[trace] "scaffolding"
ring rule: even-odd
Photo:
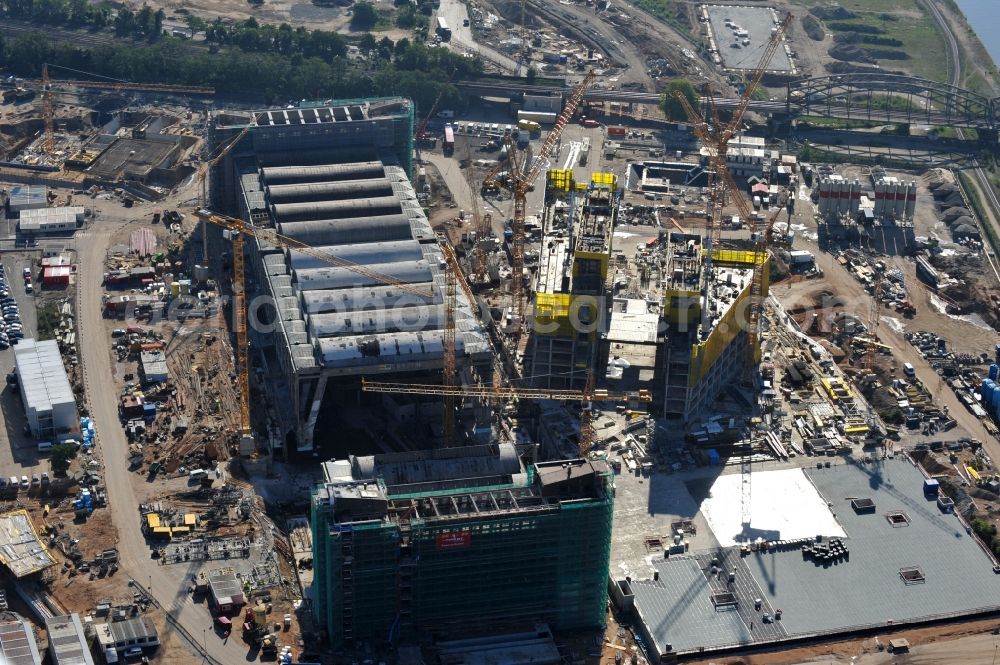
[[[328,524],[328,514],[314,504],[315,610],[333,645],[362,641],[391,641],[434,632],[446,634],[479,629],[516,629],[546,621],[556,630],[604,628],[613,502],[610,473],[600,474],[600,497],[566,500],[544,496],[529,468],[527,484],[392,496],[390,511],[399,517],[348,524]]]

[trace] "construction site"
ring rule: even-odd
[[[633,84],[618,75],[653,77],[697,69],[694,55],[639,63],[598,34],[566,45],[550,26],[584,10],[522,3],[517,21],[471,5],[471,26],[453,20],[453,49],[472,26],[502,71],[532,64],[579,81],[549,92],[515,89],[498,98],[484,83],[455,82],[469,98],[467,111],[420,107],[401,96],[206,107],[210,89],[49,79],[8,81],[0,130],[6,226],[0,229],[5,386],[0,464],[0,563],[4,571],[0,653],[23,647],[34,665],[48,652],[80,654],[85,662],[242,662],[655,663],[822,649],[828,640],[848,640],[861,653],[960,621],[1000,614],[998,419],[1000,412],[999,288],[978,205],[951,170],[819,163],[771,133],[761,84],[799,75],[787,36],[793,20],[770,7],[691,6],[689,20],[703,24],[718,73],[742,81],[733,99],[674,97],[684,121],[665,122],[655,102],[600,97]]]

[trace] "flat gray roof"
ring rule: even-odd
[[[40,665],[41,659],[32,628],[24,619],[12,613],[2,613],[0,617],[0,662],[4,665]]]
[[[142,638],[146,640],[153,638],[157,638],[157,631],[151,620],[145,617],[138,617],[123,621],[113,622],[109,624],[111,633],[116,643],[121,642],[136,641]]]
[[[700,647],[713,647],[748,642],[751,636],[749,628],[735,610],[717,610],[711,601],[710,585],[697,559],[684,558],[670,561],[656,561],[653,565],[659,572],[659,581],[633,581],[632,586],[635,597],[635,605],[642,621],[648,626],[659,653],[666,652],[665,645],[669,644],[674,652],[694,651]]]
[[[78,614],[74,613],[66,616],[59,616],[48,618],[45,623],[50,647],[53,657],[54,665],[95,665]]]
[[[848,536],[843,540],[850,556],[822,565],[804,557],[801,546],[789,544],[777,551],[740,556],[738,547],[653,561],[660,580],[632,581],[636,610],[660,654],[669,643],[674,651],[686,652],[757,643],[775,642],[810,635],[831,635],[860,628],[902,624],[1000,610],[1000,576],[992,571],[993,561],[953,513],[941,513],[935,501],[923,497],[923,474],[907,458],[899,457],[877,465],[840,464],[827,469],[806,469],[806,476],[828,502]],[[732,590],[739,605],[734,609],[717,609],[712,601],[712,590]],[[737,583],[732,587],[710,573],[712,555],[721,556],[721,568],[736,572]],[[868,498],[875,502],[875,513],[857,514],[851,507],[851,499]],[[762,625],[761,615],[782,608],[781,621]],[[923,581],[905,583],[900,571],[915,569]],[[894,525],[887,516],[902,514],[901,523]],[[762,610],[753,610],[754,598],[763,599]]]
[[[22,400],[27,407],[38,412],[52,411],[53,404],[75,403],[75,399],[56,340],[38,341],[32,338],[26,338],[14,347],[15,359],[21,386]]]
[[[1000,608],[1000,576],[992,572],[993,563],[954,514],[940,512],[935,501],[926,499],[922,492],[923,474],[903,457],[885,461],[880,467],[843,465],[821,470],[813,469],[805,473],[827,500],[847,533],[851,561],[824,568],[804,559],[799,551],[750,556],[745,560],[771,602],[785,611],[782,621],[789,633],[835,630],[845,625],[883,624],[890,620],[896,623],[940,614],[967,613],[980,608]],[[870,498],[876,503],[874,514],[855,514],[847,497]],[[909,567],[919,567],[926,579],[925,583],[904,585],[899,570]],[[893,526],[885,515],[893,511],[903,511],[909,520],[908,526]]]

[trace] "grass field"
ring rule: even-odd
[[[877,36],[896,39],[903,43],[901,47],[858,45],[863,48],[876,49],[899,57],[886,57],[878,60],[878,64],[885,69],[907,71],[914,75],[938,81],[946,81],[948,74],[945,53],[946,44],[933,19],[916,0],[840,0],[839,5],[853,12],[856,18],[823,21],[826,29],[833,32],[850,33],[851,26],[859,26],[862,30],[875,28]],[[804,8],[829,4],[824,0],[793,0]],[[830,24],[837,24],[841,30],[832,30]]]

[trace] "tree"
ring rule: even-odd
[[[682,94],[697,112],[700,107],[700,96],[692,83],[685,79],[677,79],[668,83],[662,95],[660,102],[660,108],[668,118],[676,120],[687,121],[687,115],[682,104],[675,97],[675,92]]]
[[[394,45],[391,39],[387,37],[383,37],[383,39],[378,42],[378,58],[385,60],[391,60],[394,50]]]
[[[359,41],[359,49],[367,56],[376,49],[377,43],[374,36],[370,32],[366,32]]]
[[[185,18],[187,26],[191,33],[191,38],[194,38],[198,32],[206,31],[208,25],[205,20],[197,16],[189,14]]]
[[[52,447],[50,454],[50,465],[55,475],[64,475],[69,468],[71,461],[76,455],[76,448],[74,444],[70,443],[60,443]]]
[[[350,23],[350,28],[355,31],[367,31],[374,27],[378,21],[378,13],[374,5],[366,0],[354,3],[352,17]]]

